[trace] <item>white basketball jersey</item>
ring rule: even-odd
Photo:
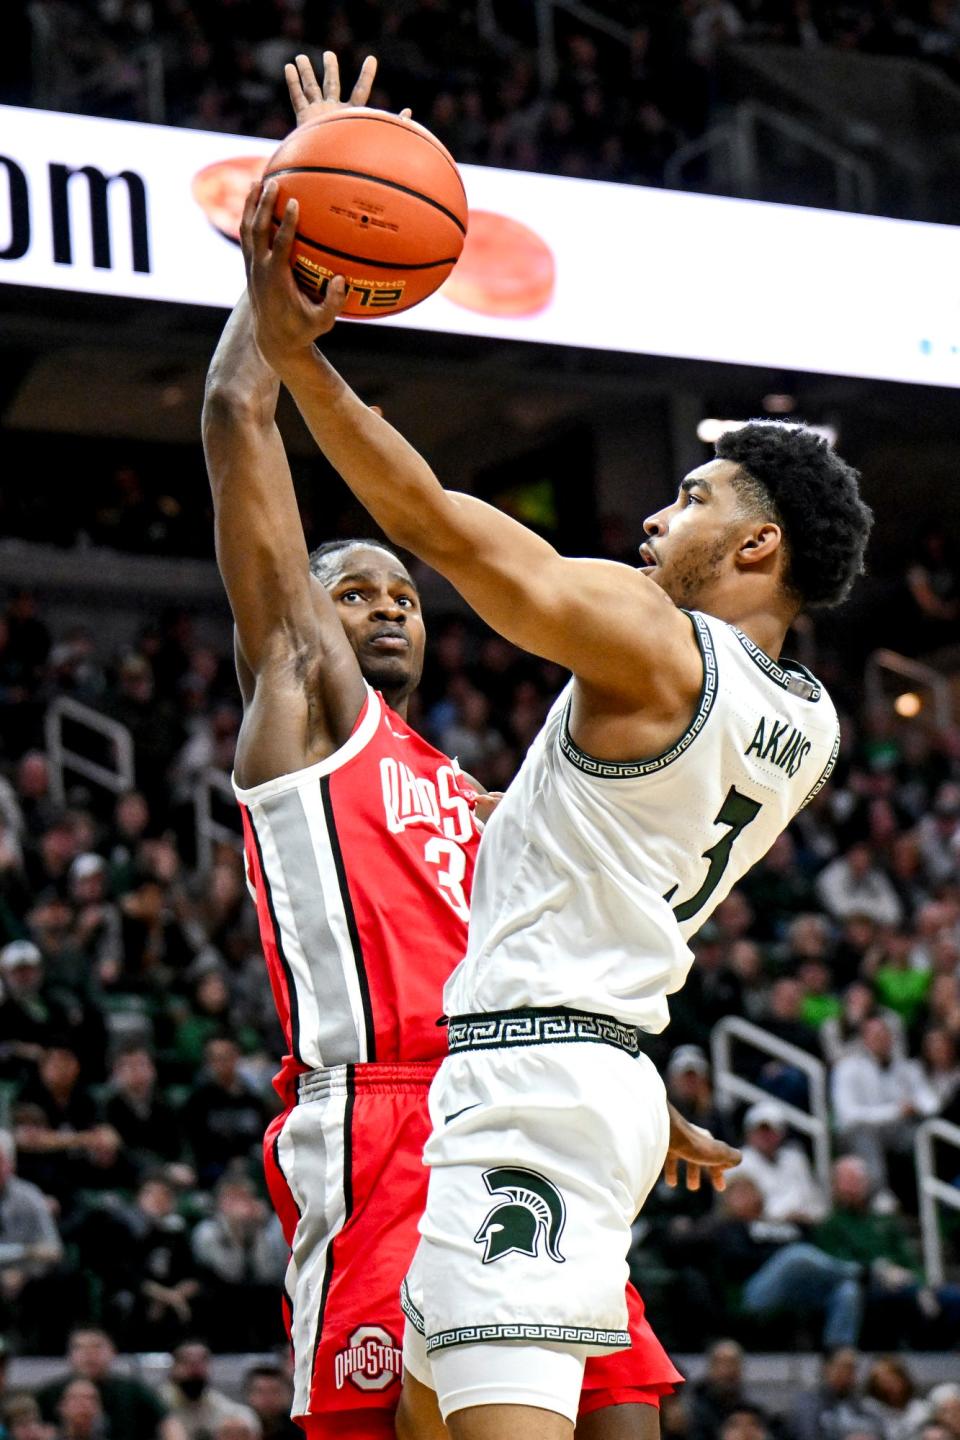
[[[444,1003],[448,1016],[552,1005],[609,1014],[656,1034],[669,1022],[667,996],[682,987],[693,956],[686,942],[829,777],[839,748],[839,729],[834,705],[818,681],[799,665],[775,662],[734,626],[694,611],[690,616],[704,661],[704,681],[696,711],[683,737],[658,757],[629,764],[591,758],[576,745],[569,732],[570,685],[559,697],[482,837],[475,874],[467,955],[445,986]]]

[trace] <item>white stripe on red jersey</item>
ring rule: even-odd
[[[480,830],[474,815],[475,796],[451,760],[424,741],[368,685],[365,705],[349,740],[328,759],[246,790],[233,783],[243,816],[248,881],[255,900],[272,989],[288,1045],[280,1093],[288,1093],[292,1077],[301,1070],[364,1061],[426,1060],[445,1054],[445,1033],[438,1025],[442,986],[465,952],[473,869]]]

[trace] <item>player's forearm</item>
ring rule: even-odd
[[[273,424],[279,391],[279,379],[263,358],[257,346],[248,295],[245,290],[233,311],[222,334],[209,367],[205,389],[202,420],[205,438],[210,430],[244,421],[253,425],[265,427]]]
[[[284,359],[280,373],[321,451],[392,541],[414,553],[434,566],[469,545],[468,525],[459,513],[455,498],[445,491],[425,461],[390,424],[366,405],[319,352],[313,347]]]

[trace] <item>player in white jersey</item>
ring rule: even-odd
[[[786,631],[804,604],[836,604],[860,572],[871,520],[854,472],[813,431],[762,421],[722,437],[715,458],[686,475],[673,502],[646,521],[640,569],[603,561],[566,559],[525,527],[473,497],[445,492],[420,456],[354,395],[311,342],[331,327],[344,301],[343,281],[333,281],[320,307],[298,292],[288,267],[297,206],[291,202],[270,249],[271,186],[248,208],[242,237],[260,350],[290,390],[320,447],[388,535],[445,575],[488,623],[510,640],[574,673],[486,832],[479,851],[467,956],[448,984],[449,1052],[431,1089],[430,1186],[419,1246],[405,1291],[407,1382],[399,1435],[429,1440],[447,1431],[458,1440],[569,1440],[585,1357],[627,1344],[622,1291],[631,1223],[660,1171],[668,1141],[664,1086],[639,1047],[639,1031],[660,1031],[668,1021],[667,996],[681,987],[692,958],[686,940],[830,774],[838,744],[834,707],[814,676],[779,658]]]

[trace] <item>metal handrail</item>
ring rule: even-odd
[[[682,189],[684,172],[689,164],[724,147],[727,151],[728,163],[732,175],[735,135],[733,127],[728,122],[719,122],[712,126],[701,136],[677,148],[664,164],[664,183],[667,188]]]
[[[842,147],[827,139],[810,125],[759,102],[751,101],[739,104],[734,111],[734,163],[739,182],[740,193],[746,195],[756,192],[759,169],[756,156],[756,136],[759,125],[765,125],[793,143],[820,155],[831,163],[834,169],[837,202],[841,209],[873,213],[876,201],[876,189],[872,169],[868,164]]]
[[[227,843],[240,852],[243,848],[242,835],[214,818],[212,808],[213,795],[217,794],[234,804],[236,799],[230,778],[225,772],[214,767],[207,767],[201,774],[194,795],[195,828],[197,863],[201,873],[207,872],[212,864],[214,844]]]
[[[947,677],[928,665],[888,649],[880,648],[871,653],[865,668],[864,684],[868,702],[871,706],[884,704],[884,693],[880,677],[882,671],[887,671],[907,681],[919,684],[929,689],[932,696],[936,722],[939,727],[946,728],[952,723],[952,709],[951,688]]]
[[[50,770],[50,791],[55,804],[62,805],[65,799],[64,771],[68,769],[82,776],[90,782],[118,795],[134,788],[135,778],[134,746],[131,731],[119,722],[70,697],[60,696],[50,703],[46,713],[44,724],[46,746]],[[116,768],[112,769],[66,748],[63,737],[63,724],[66,719],[112,742]]]
[[[937,1208],[937,1202],[960,1211],[960,1189],[941,1180],[936,1175],[934,1155],[934,1140],[940,1140],[960,1150],[960,1127],[942,1119],[932,1118],[919,1125],[915,1135],[915,1153],[920,1209],[921,1239],[925,1276],[930,1285],[944,1284],[945,1274],[942,1237],[940,1231]]]
[[[540,79],[545,88],[549,89],[555,84],[559,70],[555,34],[555,11],[561,9],[583,24],[626,46],[630,45],[631,33],[629,28],[603,15],[581,0],[536,0],[535,9],[538,49],[538,66]]]
[[[729,1109],[734,1099],[754,1102],[771,1100],[770,1092],[736,1074],[732,1065],[732,1040],[736,1039],[787,1063],[805,1073],[808,1078],[811,1108],[809,1112],[787,1102],[778,1100],[791,1125],[811,1138],[814,1154],[814,1167],[825,1192],[829,1194],[831,1157],[829,1112],[827,1102],[827,1071],[824,1062],[739,1016],[727,1016],[716,1024],[711,1035],[711,1050],[717,1099],[722,1108]]]

